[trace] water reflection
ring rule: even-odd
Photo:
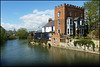
[[[65,65],[69,66],[74,64],[79,65],[83,64],[81,65],[87,64],[85,65],[89,64],[94,65],[94,64],[99,65],[99,55],[95,55],[93,54],[80,52],[69,50],[58,48],[52,47],[48,47],[39,45],[39,46],[34,45],[34,46],[27,43],[27,40],[11,40],[9,41],[8,39],[7,43],[4,44],[6,45],[1,47],[4,49],[1,49],[1,65],[4,66],[30,66],[37,65],[35,66],[48,65]]]
[[[93,65],[99,65],[99,55],[89,54],[91,53],[80,52],[69,50],[56,48],[54,47],[53,47],[50,49],[51,53],[50,51],[51,55],[51,58],[52,56],[53,63],[58,64],[71,65],[79,65],[77,64],[82,65],[90,65],[88,64]]]

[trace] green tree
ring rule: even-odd
[[[90,23],[89,24],[89,28],[90,28],[89,30],[91,30],[91,28],[92,25],[99,21],[100,21],[99,18],[100,20],[99,13],[99,7],[100,9],[99,5],[99,1],[97,0],[94,0],[86,2],[85,1],[84,6],[85,10],[89,11],[86,13],[87,17],[87,20],[90,20],[86,22]]]
[[[33,40],[33,37],[30,33],[27,38],[27,39],[29,43]]]
[[[8,32],[9,36],[12,36],[13,34],[12,30],[9,30]]]
[[[28,34],[27,29],[23,28],[22,28],[18,29],[18,30],[16,34],[19,38],[20,39],[27,39]]]
[[[0,32],[1,38],[0,40],[1,44],[5,42],[7,39],[7,35],[6,31],[2,28],[0,28]]]

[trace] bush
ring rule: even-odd
[[[82,38],[87,39],[92,39],[87,36]]]
[[[10,40],[16,39],[16,37],[12,35],[7,38]]]
[[[27,39],[28,34],[27,29],[23,28],[22,28],[18,29],[18,30],[16,34],[17,37],[18,35],[19,39]]]
[[[88,48],[91,44],[93,48],[93,51],[95,51],[94,47],[95,49],[95,45],[93,41],[89,40],[81,39],[82,40],[74,41],[75,44],[82,45],[86,45]]]
[[[35,39],[34,38],[34,42],[40,43],[44,43],[47,44],[47,40]]]

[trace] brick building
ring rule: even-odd
[[[79,35],[82,36],[84,35],[84,8],[72,5],[68,4],[67,5],[64,3],[65,4],[55,7],[54,18],[55,28],[55,32],[56,33],[52,34],[51,38],[51,42],[52,44],[56,44],[59,45],[60,41],[61,35],[69,35],[69,36],[78,34],[79,37]]]

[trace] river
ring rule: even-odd
[[[39,46],[34,45],[36,46],[31,45],[26,42],[28,40],[21,40],[15,39],[17,40],[9,40],[4,44],[1,46],[1,66],[34,66],[49,65],[49,66],[52,65],[50,66],[55,65],[65,65],[69,66],[76,65],[92,65],[90,66],[97,65],[98,67],[99,63],[99,55],[97,55],[89,53],[80,52],[76,51],[68,50],[60,48],[52,47],[45,47],[38,45]]]

